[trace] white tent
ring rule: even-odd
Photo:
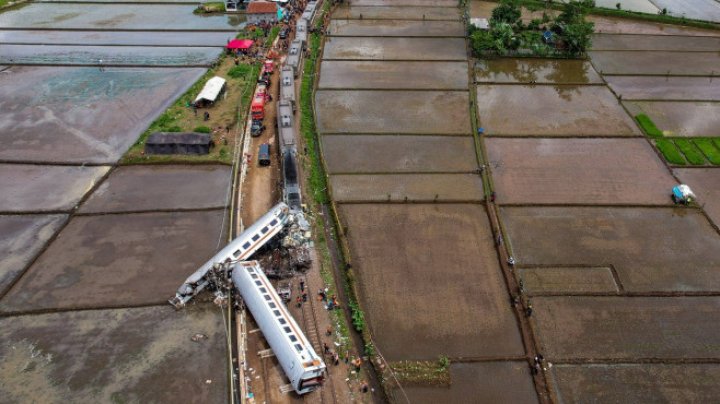
[[[196,98],[194,102],[197,103],[200,101],[215,102],[218,96],[222,91],[226,83],[226,80],[220,77],[216,76],[210,79],[209,79],[200,93]]]

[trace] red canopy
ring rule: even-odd
[[[234,39],[227,44],[227,49],[235,49],[246,50],[251,48],[253,44],[254,41],[249,39]]]

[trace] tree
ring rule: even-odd
[[[570,1],[567,3],[563,4],[563,10],[556,20],[558,24],[564,23],[569,24],[580,22],[584,20],[584,16],[590,9],[595,7],[595,3],[594,0],[582,0],[578,1]]]
[[[584,54],[591,45],[591,36],[594,30],[594,23],[590,22],[579,22],[565,25],[563,29],[563,37],[567,45],[567,48],[570,53],[577,56]]]
[[[500,4],[492,11],[491,23],[506,23],[511,25],[515,24],[520,21],[521,13],[519,5],[518,0],[502,0]]]

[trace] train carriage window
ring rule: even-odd
[[[298,352],[302,352],[303,349],[301,345],[300,344],[296,344],[294,345],[296,349]]]
[[[253,273],[252,272],[251,277],[254,279],[258,279],[258,275]]]
[[[283,325],[286,324],[286,320],[283,319],[283,318],[279,318],[281,319],[278,319],[279,323]]]
[[[236,258],[240,256],[241,252],[241,250],[236,250],[233,254]]]
[[[275,226],[278,222],[277,219],[273,219],[270,223],[271,226]]]
[[[262,284],[262,282],[260,281],[255,281],[255,284],[259,286],[263,285]]]
[[[269,228],[269,227],[266,226],[262,228],[261,232],[264,234],[268,232]]]
[[[273,308],[277,308],[276,307],[275,303],[271,303],[273,302],[269,303],[269,307],[275,309]]]
[[[263,287],[259,288],[259,290],[263,293],[267,293],[267,289]]]
[[[274,310],[273,312],[275,316],[281,316],[281,312],[278,310]]]
[[[283,328],[286,333],[291,333],[291,331],[290,327],[285,327]]]
[[[269,295],[264,295],[264,297],[266,301],[270,301],[271,299]]]
[[[251,243],[249,242],[245,242],[247,243],[243,244],[242,248],[246,250],[250,247]]]
[[[291,342],[297,342],[297,338],[293,335],[292,335],[288,338],[290,338]]]
[[[260,237],[260,236],[261,235],[257,234],[253,236],[252,239],[253,241],[257,241]]]

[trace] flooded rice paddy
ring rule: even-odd
[[[226,43],[227,39],[233,33],[219,32],[198,32],[191,35],[183,35],[176,32],[155,32],[151,33],[138,31],[125,32],[105,31],[61,31],[39,30],[16,30],[4,31],[0,30],[0,43],[9,44],[23,44],[32,45],[35,50],[39,49],[36,45],[70,45],[101,46],[146,46],[209,47],[223,47]]]
[[[627,51],[632,50],[678,51],[703,51],[710,52],[720,50],[720,37],[700,37],[660,35],[635,35],[613,34],[595,34],[592,38],[592,50],[614,50],[618,51],[623,50]]]
[[[577,139],[528,139],[488,138],[485,143],[491,166],[499,204],[569,204],[668,205],[672,204],[667,192],[677,183],[645,139]]]
[[[479,85],[477,89],[477,100],[481,125],[489,135],[521,135],[540,136],[544,135],[567,136],[630,136],[639,135],[639,131],[631,118],[627,115],[614,95],[606,88],[602,86],[547,85],[527,86]]]
[[[674,100],[691,101],[695,100],[704,101],[720,101],[720,78],[702,77],[674,77],[652,76],[607,76],[606,80],[612,90],[624,100]]]
[[[475,81],[482,83],[543,83],[566,84],[602,84],[602,79],[595,71],[590,63],[582,60],[536,59],[501,58],[501,59],[479,59],[475,66]]]
[[[629,101],[624,103],[631,114],[645,113],[651,118],[657,127],[667,135],[678,136],[705,136],[716,137],[720,136],[720,102],[694,102],[648,101]]]
[[[332,13],[332,18],[338,20],[357,19],[380,20],[424,20],[428,21],[437,20],[443,20],[456,21],[460,20],[461,15],[459,9],[455,7],[440,7],[418,6],[407,7],[401,6],[359,6],[354,4],[351,6],[340,6]]]
[[[439,61],[456,60],[463,61],[467,58],[464,38],[418,38],[364,37],[360,38],[350,37],[331,37],[325,44],[323,55],[324,59],[329,60],[337,59],[342,60],[418,60]],[[436,49],[432,52],[427,52],[428,47]]]
[[[424,21],[370,20],[332,20],[329,26],[328,35],[337,36],[347,36],[358,37],[367,36],[371,37],[375,36],[388,37],[462,37],[466,34],[462,22],[436,21]]]
[[[720,72],[720,54],[716,52],[685,52],[651,51],[620,52],[616,51],[590,51],[589,55],[596,70],[602,74],[610,75],[614,74],[635,75],[664,75],[673,76],[677,75],[700,76],[709,76]]]
[[[0,212],[70,211],[80,202],[81,198],[95,186],[109,170],[108,166],[92,167],[64,166],[48,166],[13,164],[1,164],[0,169],[0,188],[3,192],[0,196]]]
[[[688,184],[697,196],[704,210],[716,226],[720,227],[720,171],[716,168],[712,169],[698,168],[693,169],[675,169],[674,172],[684,184]]]
[[[333,175],[330,180],[333,199],[339,202],[395,202],[399,201],[422,202],[444,201],[457,202],[475,202],[483,199],[482,178],[476,174],[409,174],[360,175]]]
[[[438,89],[467,90],[468,86],[467,73],[467,62],[440,62],[429,64],[422,62],[387,62],[365,61],[325,61],[318,87],[322,89],[341,89],[345,88],[358,89],[422,89],[431,90]]]

